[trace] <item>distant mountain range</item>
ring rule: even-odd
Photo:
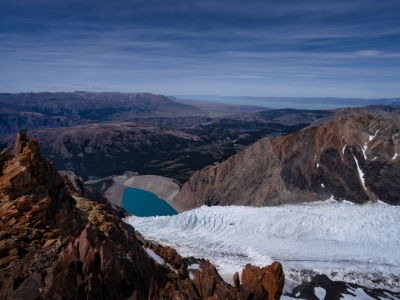
[[[262,106],[270,109],[285,108],[319,109],[334,109],[346,107],[360,107],[373,105],[396,106],[400,106],[400,98],[379,98],[375,99],[355,98],[318,97],[264,97],[242,96],[229,96],[207,95],[182,95],[176,97],[177,101],[181,101],[185,103],[190,103],[185,101],[193,101],[216,102],[231,105],[233,104],[240,105],[257,107]],[[193,99],[191,100],[185,100],[187,99]]]
[[[123,173],[127,170],[147,174],[166,176],[184,182],[196,171],[208,165],[220,163],[232,155],[269,134],[280,135],[291,133],[307,126],[311,123],[333,113],[325,110],[301,110],[289,109],[269,110],[264,107],[244,106],[192,101],[195,106],[175,102],[163,96],[148,94],[98,93],[77,93],[0,94],[0,145],[12,148],[14,140],[13,133],[26,128],[31,136],[37,138],[45,156],[50,158],[60,170],[71,170],[86,179],[90,176],[103,177]]]
[[[145,93],[128,94],[124,93],[88,93],[76,92],[74,93],[40,93],[0,94],[0,135],[18,132],[23,129],[30,130],[40,128],[67,127],[98,122],[121,121],[142,121],[157,125],[182,125],[202,123],[208,121],[208,113],[193,106],[175,102],[164,96]]]

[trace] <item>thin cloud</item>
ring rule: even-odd
[[[362,57],[377,57],[382,55],[383,53],[381,51],[375,50],[361,50],[363,51],[359,51],[355,52],[356,55]]]
[[[88,0],[54,1],[47,0],[31,1],[25,0],[15,1],[5,0],[0,3],[0,81],[24,90],[108,90],[132,91],[137,90],[168,94],[181,94],[181,86],[194,93],[225,94],[229,92],[252,95],[280,95],[338,96],[347,93],[351,96],[378,95],[384,97],[399,95],[400,63],[399,45],[400,33],[400,2],[390,0],[382,2],[366,0],[327,2],[323,1],[255,1],[247,2],[234,0],[206,1],[124,1]],[[74,82],[70,86],[64,82]]]

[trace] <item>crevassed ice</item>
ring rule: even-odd
[[[148,239],[173,247],[183,256],[191,256],[208,259],[215,265],[223,278],[231,283],[234,272],[241,270],[248,263],[260,266],[265,266],[276,260],[281,262],[288,279],[298,282],[309,279],[315,273],[325,274],[334,280],[342,280],[372,286],[399,288],[400,282],[395,280],[400,272],[400,207],[379,204],[355,205],[330,201],[313,204],[305,204],[258,208],[233,206],[225,207],[203,207],[172,216],[143,218],[139,217],[132,217],[125,219]]]

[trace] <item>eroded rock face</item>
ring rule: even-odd
[[[275,138],[271,137],[265,138],[233,156],[226,161],[217,166],[208,167],[195,173],[183,187],[174,200],[183,208],[189,209],[205,205],[248,205],[259,206],[306,202],[327,199],[332,196],[336,199],[348,200],[357,203],[380,200],[390,204],[400,204],[400,182],[395,179],[400,177],[400,120],[395,114],[390,118],[375,117],[367,114],[363,114],[334,121],[285,136]]]
[[[120,219],[107,202],[101,203],[86,198],[84,185],[79,191],[79,183],[71,183],[67,176],[62,177],[51,163],[41,156],[37,141],[22,132],[17,138],[15,149],[19,149],[14,157],[7,151],[0,153],[0,160],[3,164],[1,171],[0,188],[0,299],[207,299],[247,299],[239,292],[245,287],[239,284],[238,288],[232,288],[222,281],[214,267],[206,261],[201,273],[197,274],[193,281],[188,276],[187,264],[173,249],[153,244],[140,238],[136,238],[135,230]],[[270,294],[279,295],[283,287],[282,274],[271,278],[270,284],[279,290]],[[144,247],[150,248],[165,260],[164,264],[158,263],[145,252]],[[253,283],[245,285],[246,292],[250,295],[258,295]],[[271,299],[269,290],[264,290],[259,299]]]

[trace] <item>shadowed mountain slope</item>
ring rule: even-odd
[[[400,204],[400,184],[397,179],[400,175],[400,136],[400,122],[395,114],[389,118],[375,117],[368,114],[360,114],[324,124],[318,127],[313,127],[285,136],[275,138],[271,137],[265,138],[233,156],[218,166],[208,167],[196,173],[183,186],[175,201],[187,209],[207,205],[252,205],[259,206],[312,201],[328,199],[332,196],[337,199],[348,200],[357,203],[380,200],[392,204]]]

